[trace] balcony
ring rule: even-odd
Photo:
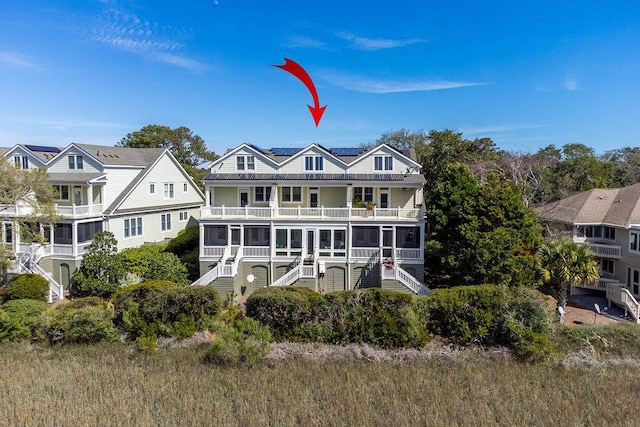
[[[363,220],[405,221],[410,220],[421,221],[424,217],[424,211],[420,208],[379,208],[375,207],[371,209],[365,208],[344,208],[322,207],[315,208],[299,207],[223,207],[203,207],[200,211],[201,219],[260,219],[264,220],[285,219],[316,220],[348,220],[352,221]]]
[[[97,215],[101,215],[103,211],[103,207],[102,204],[92,204],[90,205],[56,205],[56,211],[64,217],[74,218],[95,216]]]
[[[589,246],[593,253],[597,257],[612,258],[617,259],[621,258],[621,246],[607,245],[603,244],[589,243],[585,243]]]

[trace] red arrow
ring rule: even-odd
[[[314,84],[311,78],[304,69],[304,68],[294,61],[284,57],[286,63],[282,65],[274,65],[274,66],[282,69],[292,74],[304,83],[305,85],[311,93],[314,102],[314,106],[308,105],[308,106],[317,128],[327,105],[320,107],[319,98]]]

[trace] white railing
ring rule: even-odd
[[[609,282],[606,289],[606,296],[608,300],[620,306],[625,310],[625,315],[628,311],[636,321],[636,323],[640,323],[640,304],[623,284],[617,285]]]
[[[16,259],[19,268],[18,272],[28,272],[41,275],[49,282],[49,288],[47,302],[51,304],[55,300],[64,300],[64,287],[56,281],[53,277],[35,262],[31,254],[20,254]]]
[[[418,295],[427,295],[431,290],[406,271],[399,266],[395,266],[396,276],[397,280],[406,286]]]
[[[0,215],[5,216],[24,216],[33,213],[33,209],[31,206],[23,204],[19,205],[0,204]]]
[[[615,279],[611,279],[603,277],[601,277],[598,281],[589,283],[574,283],[573,286],[576,287],[601,290],[606,290],[607,284],[622,285],[622,283]]]
[[[396,278],[396,273],[394,268],[392,264],[383,264],[385,263],[381,264],[381,278],[384,280],[395,280]]]
[[[200,209],[201,219],[213,218],[218,219],[234,218],[271,219],[277,218],[314,219],[347,219],[356,220],[360,219],[367,220],[375,219],[396,220],[414,220],[421,219],[423,215],[421,215],[422,209],[418,208],[375,208],[370,209],[366,208],[341,208],[325,207],[311,208],[298,206],[296,207],[251,207],[247,206],[243,207],[215,207],[207,206]]]
[[[92,204],[90,205],[56,205],[56,210],[60,215],[74,217],[81,216],[98,215],[103,212],[102,204]]]
[[[281,277],[277,280],[273,282],[270,286],[287,286],[293,283],[299,279],[301,272],[301,265],[299,264],[292,269],[286,273]]]
[[[201,250],[201,252],[202,256],[211,257],[222,257],[226,248],[223,246],[211,247],[203,246]]]
[[[590,248],[595,256],[601,257],[614,258],[621,258],[621,247],[617,246],[601,244],[591,243],[586,243]]]
[[[300,277],[307,278],[315,278],[316,274],[315,272],[316,270],[316,262],[314,261],[315,262],[311,265],[302,265],[301,268],[301,272]]]
[[[378,248],[352,248],[351,251],[351,257],[354,258],[364,258],[369,259],[373,257],[374,258],[378,258],[380,253],[380,249]]]
[[[398,248],[395,255],[396,259],[409,260],[421,260],[423,256],[423,252],[419,249]]]
[[[270,247],[266,246],[264,247],[243,247],[243,256],[246,257],[269,257],[270,253]]]
[[[219,277],[220,269],[221,265],[218,264],[190,285],[195,286],[204,286],[214,281]]]

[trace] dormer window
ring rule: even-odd
[[[255,157],[251,155],[239,155],[237,156],[236,157],[236,163],[237,169],[238,171],[251,170],[255,170]]]
[[[23,170],[29,169],[29,165],[28,156],[14,156],[14,162],[16,167],[20,169],[25,169]]]
[[[323,166],[323,157],[321,156],[305,156],[305,171],[311,171],[316,170],[320,171],[324,169]]]
[[[374,170],[377,171],[381,171],[383,170],[388,171],[392,171],[393,169],[393,157],[391,156],[374,156]]]
[[[77,170],[82,170],[83,168],[83,156],[79,155],[69,155],[68,158],[68,165],[70,170],[79,169]]]

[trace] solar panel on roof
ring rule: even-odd
[[[60,153],[60,149],[56,147],[43,146],[35,145],[25,145],[25,147],[31,151],[36,152],[56,153]]]
[[[364,148],[352,147],[350,148],[333,148],[331,151],[338,156],[357,156],[366,150]]]
[[[273,154],[273,155],[280,156],[290,156],[295,154],[302,150],[301,148],[283,147],[279,148],[274,148],[270,149]]]

